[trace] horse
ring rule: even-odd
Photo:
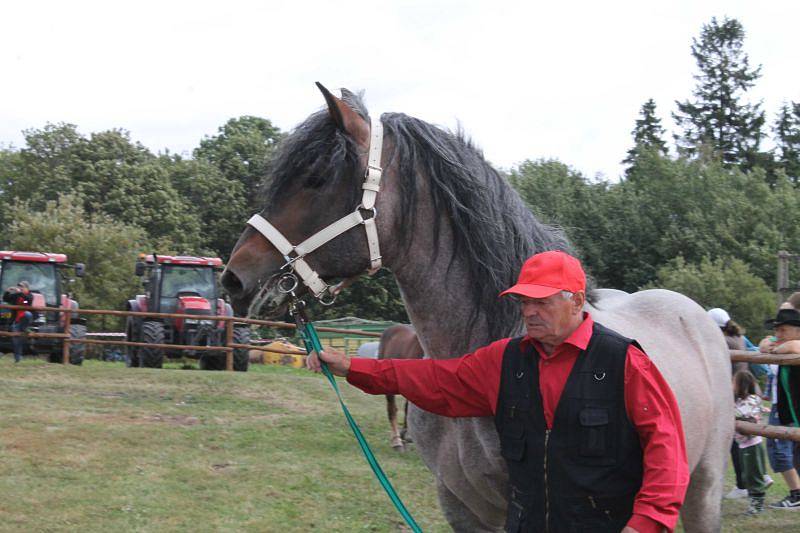
[[[260,203],[264,206],[261,215],[281,237],[266,238],[255,216],[240,235],[221,279],[238,314],[273,317],[282,315],[291,300],[282,282],[288,269],[305,271],[296,296],[311,292],[321,298],[329,281],[353,278],[381,265],[394,273],[411,322],[427,357],[456,357],[501,338],[520,335],[525,331],[517,305],[497,295],[513,284],[525,258],[544,250],[573,251],[563,231],[538,221],[515,191],[461,132],[452,133],[402,113],[386,113],[372,120],[360,96],[343,89],[340,98],[318,84],[327,105],[298,125],[277,150]],[[595,320],[639,342],[675,392],[683,423],[691,478],[680,518],[687,532],[719,532],[723,479],[734,423],[728,352],[720,330],[697,303],[677,293],[656,289],[632,293],[590,287],[586,307]],[[508,496],[507,470],[499,449],[499,440],[491,418],[444,418],[410,405],[409,430],[423,461],[434,475],[441,510],[454,531],[500,531],[504,525]],[[352,213],[356,207],[363,222],[302,254],[290,244],[300,242]]]
[[[413,327],[403,324],[397,324],[384,330],[381,336],[378,351],[378,359],[413,359],[422,358],[424,353]],[[403,426],[402,430],[398,430],[397,413],[398,413],[395,395],[387,393],[387,413],[392,432],[391,445],[396,451],[404,451],[406,443],[410,441],[407,436],[408,410],[408,400],[405,404]]]

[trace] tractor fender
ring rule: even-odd
[[[126,332],[129,336],[129,340],[134,339],[138,339],[142,324],[142,317],[132,316],[128,316],[126,322]],[[140,303],[141,294],[134,299],[128,300],[126,306],[126,311],[139,312],[146,311],[146,306],[143,310]],[[144,300],[145,304],[146,300]]]
[[[217,300],[217,315],[220,316],[233,317],[233,311],[231,305],[226,302],[223,299],[219,298]],[[222,330],[225,329],[226,325],[225,321],[218,321],[217,328]]]

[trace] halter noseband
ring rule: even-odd
[[[338,288],[329,286],[303,258],[318,248],[358,225],[363,225],[366,233],[370,257],[370,266],[367,272],[372,274],[381,268],[381,259],[377,229],[375,222],[377,214],[375,203],[382,175],[381,158],[383,139],[383,128],[380,119],[371,124],[371,134],[368,163],[362,188],[363,192],[361,202],[354,211],[329,225],[297,245],[293,245],[269,222],[259,214],[253,215],[247,223],[261,233],[283,256],[286,262],[280,269],[290,268],[290,274],[297,275],[321,303],[333,304],[333,299],[327,301],[323,300],[326,294],[335,298]],[[362,215],[361,211],[371,211],[372,215],[365,219]],[[293,292],[293,288],[283,292]]]

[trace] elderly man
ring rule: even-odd
[[[688,483],[688,468],[682,427],[675,398],[667,383],[636,342],[595,323],[584,310],[586,281],[580,262],[564,252],[552,251],[531,256],[523,266],[517,284],[502,293],[518,300],[527,333],[524,337],[502,339],[456,359],[392,360],[351,359],[341,352],[332,350],[308,357],[308,368],[320,371],[320,357],[336,375],[346,376],[349,383],[371,394],[401,394],[421,408],[447,417],[494,416],[503,456],[508,466],[510,486],[506,530],[516,532],[563,532],[584,531],[616,533],[673,531]]]

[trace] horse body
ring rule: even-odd
[[[424,353],[413,327],[403,324],[398,324],[385,329],[381,336],[377,355],[378,359],[415,359],[422,358]],[[402,432],[398,427],[396,395],[390,394],[385,396],[387,401],[387,413],[392,432],[391,441],[392,447],[399,451],[404,451],[405,447],[408,418],[408,402],[406,401]]]
[[[496,295],[513,283],[524,260],[534,253],[550,249],[570,250],[564,234],[537,221],[509,185],[464,140],[404,115],[386,114],[382,119],[386,133],[381,191],[377,198],[378,229],[384,266],[394,272],[405,306],[426,356],[433,358],[457,357],[499,338],[523,333],[518,307]],[[733,425],[728,353],[720,331],[695,302],[669,291],[646,291],[630,295],[617,291],[597,290],[592,304],[586,306],[597,321],[640,342],[674,390],[681,410],[692,477],[682,516],[686,531],[719,531],[723,474]],[[357,201],[368,149],[369,129],[365,107],[355,95],[346,93],[347,103],[325,92],[329,110],[313,115],[288,138],[278,157],[264,215],[293,242],[298,242],[351,210]],[[425,463],[435,475],[441,508],[455,531],[496,531],[502,529],[507,502],[507,474],[499,450],[499,441],[491,418],[448,419],[425,412],[411,405],[409,409],[409,430]],[[248,310],[274,316],[284,311],[287,299],[275,286],[285,259],[262,237],[248,227],[238,241],[222,279],[239,313]],[[350,277],[367,268],[369,259],[365,236],[351,232],[340,236],[307,257],[309,264],[325,278]],[[319,183],[323,171],[329,175],[327,183]]]

